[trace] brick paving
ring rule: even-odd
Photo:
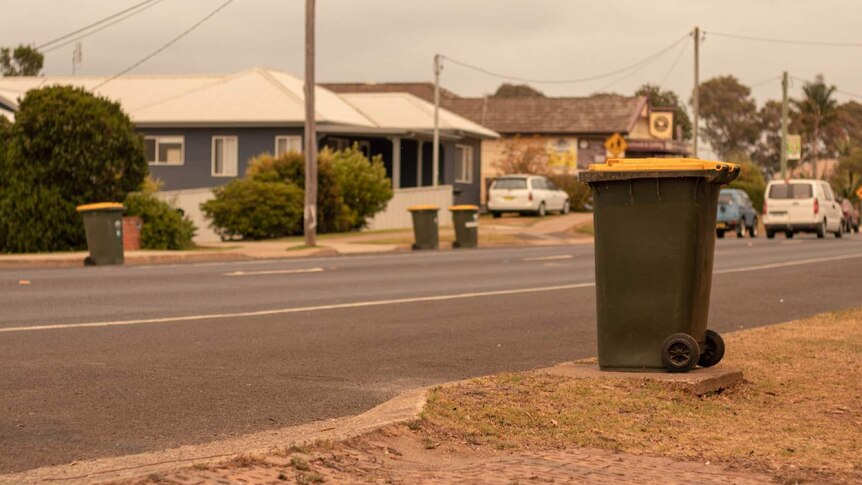
[[[286,456],[272,456],[257,460],[238,461],[231,465],[211,468],[188,468],[164,475],[146,477],[135,484],[163,484],[178,485],[207,484],[362,483],[427,484],[472,484],[507,485],[535,483],[636,484],[759,484],[772,482],[769,476],[728,470],[723,466],[619,453],[604,450],[579,448],[545,451],[471,452],[448,453],[444,450],[421,450],[422,456],[416,456],[416,449],[403,451],[381,443],[371,443],[370,447],[347,447],[331,451],[303,453]]]

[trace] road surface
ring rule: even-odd
[[[131,267],[0,270],[0,473],[91,458],[128,454],[221,439],[247,433],[362,412],[408,388],[497,372],[540,367],[595,355],[595,303],[593,249],[591,245],[533,248],[465,250],[366,256]],[[718,240],[709,325],[722,333],[862,305],[862,238],[818,239],[802,237],[791,240]]]

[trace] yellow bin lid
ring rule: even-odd
[[[96,210],[115,209],[124,209],[123,205],[119,203],[107,202],[100,203],[96,203],[81,205],[76,207],[76,211],[80,212]]]
[[[415,205],[407,208],[407,210],[413,212],[413,211],[434,210],[439,210],[440,208],[439,206],[433,205]]]
[[[608,159],[606,163],[589,165],[589,171],[600,172],[654,171],[680,171],[695,170],[699,171],[710,170],[733,172],[739,170],[740,166],[733,163],[684,158],[645,158],[641,159]]]
[[[454,205],[447,208],[451,211],[478,211],[479,207],[475,205],[465,204],[461,204],[463,205]]]

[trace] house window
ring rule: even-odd
[[[151,165],[182,165],[184,162],[184,140],[183,136],[145,137],[145,148],[147,160]]]
[[[237,137],[233,136],[224,136],[222,137],[213,137],[212,142],[212,175],[219,177],[230,177],[237,176],[238,168],[238,146]]]
[[[279,157],[287,153],[291,152],[302,153],[302,140],[300,136],[276,136],[275,141],[275,156]]]
[[[456,145],[455,150],[455,182],[462,183],[472,183],[473,179],[473,147],[462,145]]]

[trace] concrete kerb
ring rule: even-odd
[[[134,479],[198,464],[212,465],[226,462],[239,455],[261,457],[287,450],[290,446],[322,440],[338,441],[365,434],[385,426],[417,419],[425,405],[427,388],[407,391],[384,403],[362,414],[256,433],[235,438],[201,445],[189,445],[171,449],[140,454],[82,461],[63,465],[39,468],[12,474],[0,475],[0,484],[32,484],[48,482],[60,482],[66,484],[92,484]]]
[[[361,414],[250,434],[235,438],[199,445],[188,445],[165,450],[125,456],[82,461],[63,465],[39,468],[13,474],[0,475],[0,484],[32,484],[45,482],[82,483],[93,484],[135,479],[155,473],[162,473],[193,465],[218,465],[239,456],[263,457],[287,450],[290,446],[324,440],[337,441],[359,436],[392,424],[408,422],[419,418],[425,406],[428,391],[434,388],[454,386],[469,382],[472,378],[444,383],[436,386],[409,390]],[[567,362],[528,372],[549,374],[572,378],[642,379],[671,383],[698,396],[739,384],[743,379],[743,373],[736,368],[719,366],[680,374],[660,372],[601,372],[592,359],[583,361]]]

